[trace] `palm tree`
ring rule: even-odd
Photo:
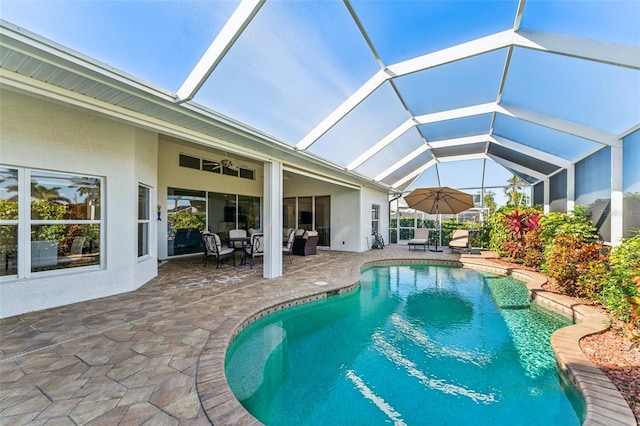
[[[31,197],[37,200],[43,200],[52,202],[60,204],[65,203],[69,203],[71,202],[68,198],[64,197],[60,194],[61,187],[49,187],[42,185],[37,184],[37,182],[31,181]]]
[[[507,206],[516,206],[522,203],[526,202],[526,196],[524,192],[524,187],[526,186],[522,178],[514,174],[511,178],[507,180],[507,185],[504,189],[504,194],[508,197]]]
[[[13,182],[12,184],[8,184],[4,187],[7,193],[16,193],[7,199],[7,201],[17,202],[18,198],[17,191],[18,193],[18,172],[16,169],[0,168],[0,185],[7,183]]]

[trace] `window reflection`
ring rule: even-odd
[[[205,191],[201,191],[173,188],[168,188],[167,212],[168,228],[168,256],[202,252],[201,233],[205,228],[206,224],[206,195]]]
[[[96,224],[81,225],[77,224],[54,224],[50,225],[31,225],[31,271],[34,272],[83,266],[100,265],[100,226]]]
[[[31,257],[31,264],[23,268],[34,272],[100,264],[100,197],[101,179],[87,176],[4,167],[0,167],[0,276],[18,275],[20,261],[28,263]],[[19,218],[19,202],[30,203],[30,217]],[[25,231],[30,233],[24,236],[19,235],[19,219],[26,221]],[[27,240],[30,247],[21,250],[18,242]],[[19,252],[27,255],[22,258],[18,257]]]
[[[99,178],[41,172],[31,172],[31,219],[36,220],[72,220],[76,219],[87,220],[100,220],[100,182]]]
[[[17,242],[18,240],[18,202],[19,198],[18,189],[18,170],[4,167],[0,167],[0,276],[17,274],[18,250]]]
[[[18,247],[17,243],[18,239],[18,225],[0,225],[0,276],[11,275],[17,274],[18,254]]]

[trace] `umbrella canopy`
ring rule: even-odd
[[[472,195],[447,187],[435,187],[431,188],[419,188],[414,190],[404,197],[408,207],[413,208],[431,214],[456,214],[474,207],[474,204]]]

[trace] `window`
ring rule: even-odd
[[[192,168],[193,169],[200,170],[201,167],[199,158],[188,156],[189,155],[180,154],[179,159],[179,165],[182,167]]]
[[[220,174],[221,172],[221,167],[222,169],[221,163],[211,160],[202,159],[202,170],[214,173]]]
[[[373,204],[372,207],[372,216],[371,220],[372,234],[374,233],[378,233],[379,231],[379,221],[380,209],[380,205]]]
[[[331,243],[331,200],[330,196],[314,196],[310,197],[295,197],[283,198],[283,228],[295,228],[309,230],[314,230],[318,232],[318,246],[326,247],[330,247]]]
[[[232,162],[227,159],[223,159],[222,161],[217,161],[205,159],[202,159],[183,154],[179,154],[179,165],[182,167],[205,171],[218,174],[223,174],[228,176],[239,177],[244,179],[255,180],[255,171],[251,169],[236,166]]]
[[[148,187],[139,184],[138,193],[138,257],[147,256],[149,253],[149,243],[150,209],[150,191]]]
[[[231,176],[238,177],[238,168],[234,167],[231,167],[223,166],[223,174],[226,175]]]
[[[254,180],[255,173],[253,170],[242,168],[239,169],[240,177],[241,178],[247,179],[251,180]]]
[[[170,256],[201,252],[202,246],[201,231],[205,230],[206,222],[206,192],[202,191],[173,188],[168,188],[167,201],[167,213],[168,231],[167,235],[168,243],[168,255]]]
[[[100,265],[101,209],[101,195],[102,179],[97,177],[6,167],[0,167],[0,205],[0,231],[1,235],[0,252],[2,263],[0,267],[0,275],[26,277],[33,273],[62,269]],[[19,243],[26,240],[27,245]]]
[[[0,167],[0,276],[13,275],[17,275],[18,249],[18,224],[19,214],[18,169]]]

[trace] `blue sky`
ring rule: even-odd
[[[512,28],[518,3],[514,0],[486,1],[356,1],[350,2],[381,61],[377,61],[342,1],[268,1],[193,100],[261,130],[293,146],[382,67]],[[12,23],[171,92],[176,92],[239,3],[235,1],[25,1],[1,0],[0,17]],[[399,125],[409,117],[496,100],[507,53],[505,49],[411,74],[384,85],[309,148],[310,152],[344,166]],[[512,55],[501,101],[619,135],[640,121],[640,71],[525,49],[516,48]],[[640,1],[538,1],[528,0],[520,28],[595,39],[640,47]],[[493,131],[572,160],[592,150],[594,144],[512,118],[498,115]],[[474,132],[489,133],[491,118],[479,116],[420,126],[426,140],[442,140]],[[440,168],[441,185],[467,187],[481,184],[476,161],[444,164]],[[385,156],[381,154],[358,169],[379,173]],[[491,162],[491,176],[486,186],[511,175]],[[418,181],[425,186],[438,186],[433,170]],[[390,145],[386,152],[401,153],[405,144]],[[400,90],[402,103],[394,93]]]

